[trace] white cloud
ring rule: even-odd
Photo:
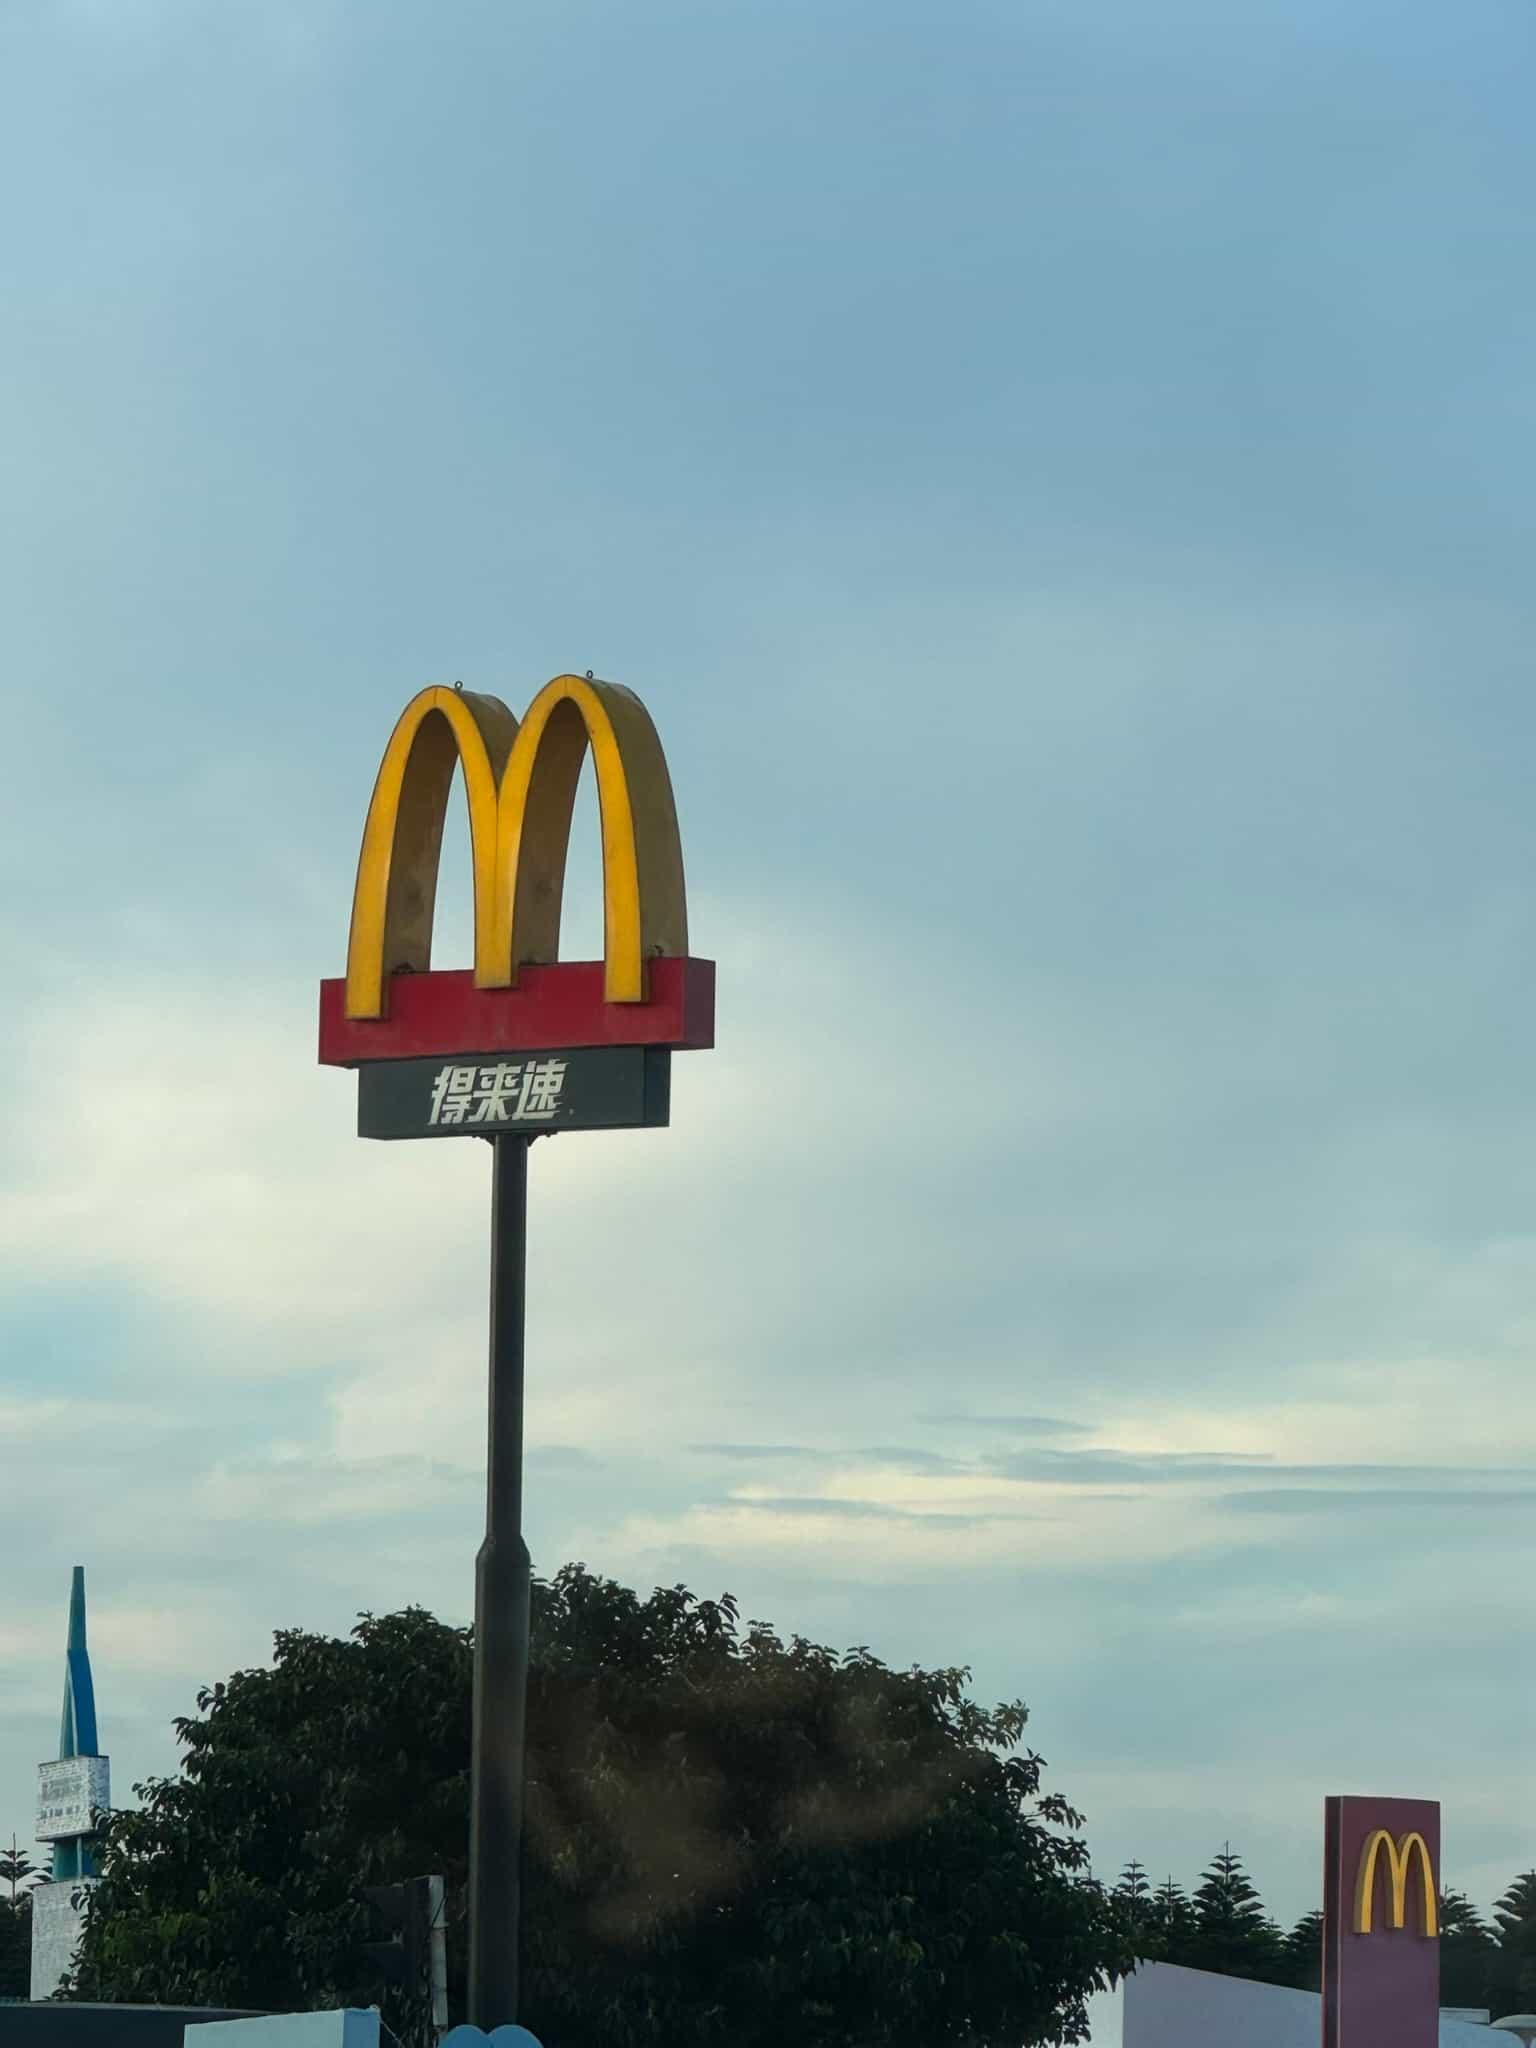
[[[369,1146],[352,1136],[352,1077],[315,1067],[312,1002],[186,976],[137,990],[127,978],[86,1006],[72,996],[33,1009],[5,1122],[7,1169],[0,1191],[0,1266],[17,1286],[47,1288],[95,1269],[173,1315],[215,1373],[353,1372],[337,1399],[343,1451],[452,1453],[478,1402],[486,1252],[486,1156],[478,1145]],[[865,1219],[894,1196],[893,1232],[910,1235],[899,1183],[869,1190],[868,1175],[941,1138],[950,1153],[987,1152],[1001,1140],[997,1117],[967,1085],[935,1090],[912,1079],[940,1061],[947,1005],[914,1003],[899,1044],[859,1029],[857,1011],[880,966],[779,930],[740,930],[724,978],[721,1052],[678,1058],[673,1132],[547,1143],[533,1153],[531,1284],[538,1335],[559,1349],[556,1374],[530,1373],[530,1412],[551,1436],[616,1443],[672,1432],[656,1396],[699,1404],[697,1434],[742,1396],[753,1321],[797,1321],[810,1279],[800,1260],[854,1301],[862,1288],[889,1294],[891,1237],[861,1230],[829,1243],[813,1219],[854,1192]],[[1019,1089],[1008,1110],[1008,1134],[1069,1117],[1070,1089],[1040,1053],[1040,1085]],[[771,1006],[776,1029],[759,1023],[789,958],[793,990]]]
[[[1042,1499],[1043,1489],[1017,1489],[1009,1505],[970,1517],[942,1504],[911,1505],[915,1495],[904,1490],[882,1515],[840,1512],[837,1498],[805,1497],[792,1506],[747,1498],[681,1507],[675,1514],[632,1516],[590,1537],[637,1570],[661,1568],[658,1561],[687,1552],[706,1553],[727,1573],[776,1569],[789,1561],[813,1568],[817,1561],[835,1555],[838,1571],[875,1584],[958,1578],[968,1573],[1098,1565],[1157,1556],[1171,1559],[1187,1548],[1210,1547],[1213,1531],[1172,1498],[1093,1497],[1065,1502]],[[860,1489],[841,1497],[871,1507],[884,1489]]]
[[[106,1402],[72,1396],[51,1396],[38,1398],[0,1397],[0,1442],[15,1448],[53,1446],[124,1428],[146,1417],[144,1405]]]

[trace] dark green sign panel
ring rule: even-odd
[[[653,1047],[616,1047],[540,1052],[381,1061],[359,1067],[359,1135],[381,1139],[514,1135],[530,1136],[561,1131],[665,1126],[669,1120],[670,1051]]]

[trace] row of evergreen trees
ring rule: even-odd
[[[1141,1958],[1317,1991],[1321,1984],[1322,1911],[1309,1912],[1287,1932],[1266,1911],[1255,1887],[1229,1844],[1214,1859],[1191,1896],[1171,1876],[1155,1887],[1141,1864],[1133,1859],[1113,1888]],[[1536,2009],[1536,1870],[1518,1877],[1496,1904],[1490,1925],[1460,1891],[1447,1891],[1440,1899],[1442,2005],[1489,2008],[1496,2014]]]

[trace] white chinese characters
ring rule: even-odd
[[[475,1126],[552,1121],[559,1109],[567,1065],[564,1060],[549,1058],[489,1065],[444,1065],[433,1081],[429,1123],[434,1126]]]

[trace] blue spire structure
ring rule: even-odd
[[[37,1840],[52,1846],[52,1881],[35,1886],[32,1895],[31,2000],[53,1999],[78,1950],[83,1914],[99,1873],[96,1857],[103,1817],[111,1812],[110,1760],[100,1753],[93,1681],[87,1645],[84,1567],[75,1566],[72,1575],[59,1755],[38,1766]]]
[[[84,1567],[73,1568],[66,1657],[66,1672],[59,1755],[60,1759],[99,1755],[93,1683],[86,1638],[85,1581]]]
[[[73,1567],[66,1658],[66,1669],[60,1737],[59,1761],[99,1757],[94,1689],[86,1636],[85,1580],[84,1567]],[[92,1836],[76,1834],[53,1840],[53,1881],[75,1880],[95,1875]]]

